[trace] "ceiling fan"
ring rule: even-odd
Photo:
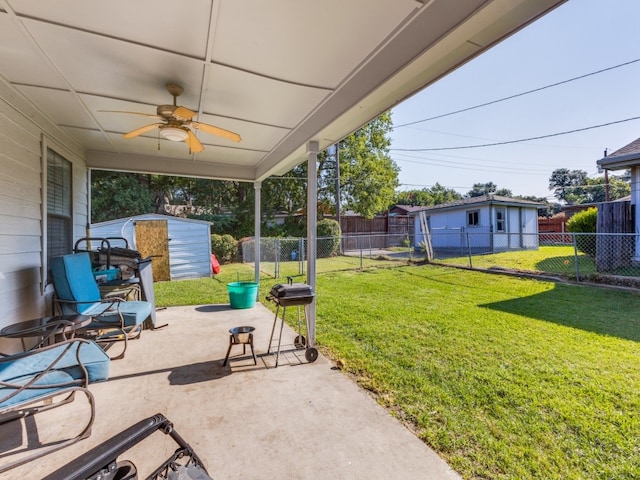
[[[173,83],[167,83],[166,88],[173,97],[173,105],[158,105],[156,115],[138,112],[102,110],[103,112],[122,113],[139,115],[161,119],[163,122],[146,125],[124,134],[123,138],[134,138],[158,127],[160,136],[171,141],[184,141],[192,153],[199,153],[205,149],[191,129],[201,130],[208,133],[226,138],[238,143],[242,138],[237,133],[204,123],[191,120],[197,113],[187,108],[177,105],[177,97],[183,93],[183,87]]]

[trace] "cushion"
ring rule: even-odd
[[[76,352],[80,346],[80,358],[87,371],[90,383],[93,382],[107,380],[109,376],[110,366],[110,360],[107,354],[94,342],[71,341],[71,347],[67,341],[50,347],[31,351],[6,357],[0,361],[0,380],[10,382],[26,376],[32,376],[46,369],[57,357],[61,355],[64,349],[69,348],[55,366],[56,370],[63,371],[74,379],[82,379],[82,369],[77,365]]]
[[[57,390],[61,390],[60,387],[51,387],[53,388],[33,389],[27,389],[22,391],[16,395],[0,402],[0,408],[8,407],[49,395],[53,393]],[[73,377],[64,371],[52,370],[40,378],[34,385],[42,386],[70,382],[74,381]],[[31,375],[27,375],[11,380],[15,383],[23,385],[29,382],[34,377]],[[18,389],[14,388],[2,387],[0,390],[0,398],[4,398],[12,392]]]
[[[50,262],[50,270],[55,289],[58,296],[61,300],[69,300],[73,301],[88,302],[75,306],[62,304],[63,309],[65,314],[75,313],[69,310],[79,309],[76,311],[81,311],[89,307],[92,303],[100,301],[101,298],[99,289],[92,272],[91,260],[88,252],[79,253],[64,255],[52,258]]]
[[[141,325],[151,314],[151,303],[144,301],[127,301],[119,303],[119,307],[124,319],[125,326],[134,326]],[[91,323],[87,328],[97,328],[104,327],[104,322],[113,322],[118,326],[120,320],[115,307],[102,313],[107,307],[107,304],[102,303],[100,304],[93,304],[88,308],[84,309],[81,313],[93,317],[99,315],[96,322]]]

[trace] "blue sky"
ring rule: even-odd
[[[546,135],[593,126],[640,116],[640,61],[602,73],[485,107],[405,127],[396,126],[499,99],[635,60],[640,59],[640,43],[637,32],[640,15],[640,0],[570,0],[563,5],[393,109],[392,149],[439,148],[507,141]],[[478,148],[422,152],[390,151],[400,170],[401,190],[428,188],[437,182],[465,194],[476,183],[493,181],[500,188],[508,188],[516,195],[530,195],[553,198],[548,188],[548,179],[555,168],[583,169],[592,177],[598,175],[596,161],[602,157],[605,147],[610,153],[640,137],[640,119],[587,131],[509,145]]]

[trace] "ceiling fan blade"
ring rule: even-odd
[[[195,122],[191,122],[191,125],[195,128],[214,135],[220,136],[226,138],[235,142],[240,142],[241,138],[239,134],[217,127],[208,124]]]
[[[129,138],[133,138],[156,128],[165,124],[161,123],[154,123],[156,124],[151,124],[141,127],[130,132],[124,134],[123,137],[128,139]]]
[[[193,118],[196,114],[196,113],[191,110],[187,108],[182,106],[178,106],[174,111],[173,114],[186,120],[189,120]]]
[[[204,150],[204,148],[200,141],[198,139],[193,133],[193,132],[189,130],[188,132],[188,136],[185,140],[185,142],[189,147],[190,151],[193,153],[198,153]]]
[[[162,118],[157,115],[153,114],[149,114],[140,112],[125,111],[105,110],[98,110],[98,112],[114,113],[118,113],[131,114],[149,117],[158,118]]]

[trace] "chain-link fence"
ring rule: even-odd
[[[405,235],[356,235],[358,236],[322,237],[317,239],[317,256],[316,267],[318,273],[369,268],[385,266],[393,266],[410,261],[424,259],[423,255],[412,246],[413,237]],[[306,238],[260,238],[260,267],[262,272],[275,278],[306,275]],[[244,240],[241,249],[243,262],[253,264],[255,260],[255,239]]]
[[[524,234],[494,233],[487,231],[470,232],[463,229],[440,229],[433,231],[429,239],[433,256],[431,260],[445,264],[475,268],[557,275],[578,280],[603,277],[640,277],[640,234],[600,234],[556,233]],[[361,269],[399,265],[426,260],[425,238],[421,235],[358,235],[352,236],[317,238],[317,268],[318,273],[343,270]],[[306,265],[306,238],[261,238],[261,271],[276,278],[290,276],[304,276]],[[243,242],[242,248],[243,262],[252,264],[255,259],[255,240]]]

